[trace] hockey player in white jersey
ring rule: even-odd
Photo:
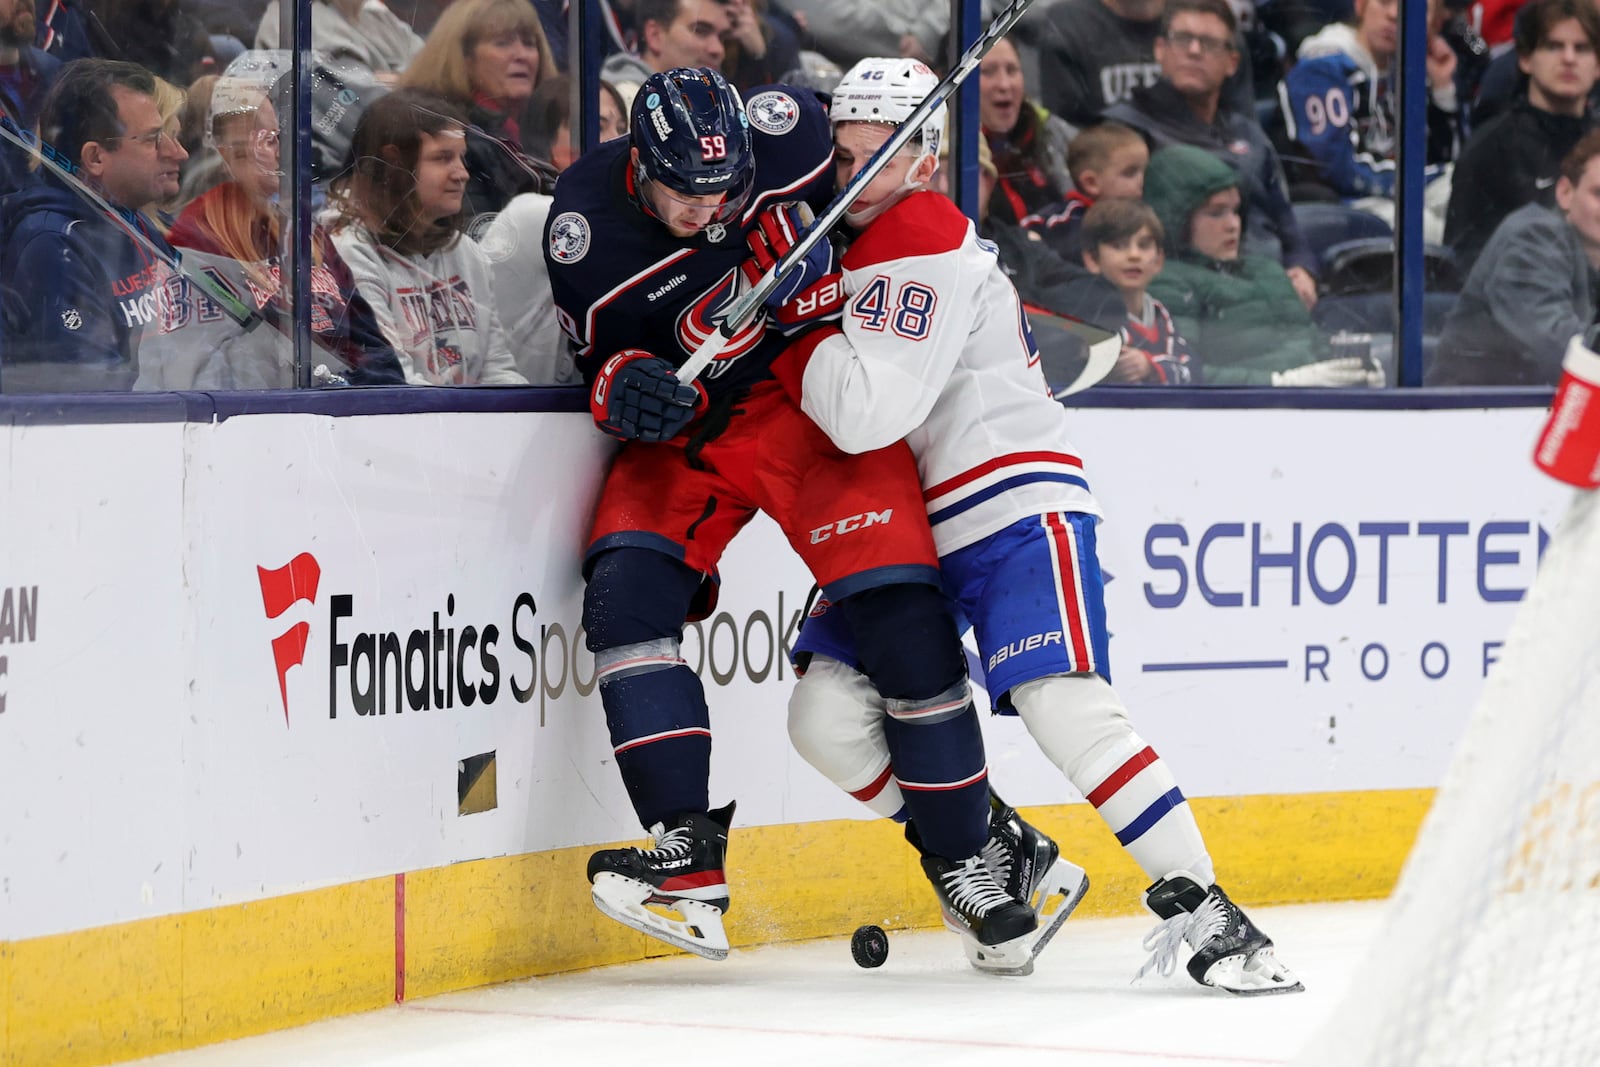
[[[1216,885],[1212,862],[1189,806],[1168,767],[1136,732],[1108,678],[1107,631],[1094,528],[1101,515],[1067,431],[1065,411],[1049,395],[1019,298],[988,244],[948,199],[925,188],[935,171],[944,115],[939,112],[863,192],[845,218],[857,235],[840,263],[846,302],[840,326],[819,331],[781,357],[774,369],[808,414],[843,450],[860,453],[906,438],[917,460],[947,592],[972,623],[996,707],[1019,714],[1043,751],[1090,802],[1152,881],[1143,901],[1163,922],[1145,944],[1155,952],[1145,969],[1171,973],[1183,942],[1194,951],[1187,969],[1196,982],[1240,994],[1292,992],[1303,986],[1275,957],[1272,943]],[[897,815],[901,799],[879,729],[882,702],[852,666],[848,631],[825,610],[808,619],[795,650],[811,657],[790,704],[790,737],[810,764],[885,816]],[[837,184],[844,185],[937,83],[925,66],[907,59],[863,59],[835,89],[831,107]],[[765,255],[782,256],[785,236],[768,233]]]

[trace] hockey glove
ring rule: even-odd
[[[836,255],[831,244],[825,239],[818,243],[790,273],[780,281],[763,303],[773,312],[774,325],[784,334],[836,317],[842,308],[845,295]],[[753,256],[740,267],[746,281],[752,287],[792,249],[812,216],[804,204],[779,204],[762,213],[746,239]]]
[[[1291,386],[1334,387],[1349,386],[1384,387],[1385,377],[1382,370],[1359,357],[1352,356],[1324,360],[1272,373],[1271,382],[1272,386]]]
[[[617,439],[660,442],[672,439],[689,424],[698,412],[707,395],[699,385],[680,383],[669,362],[637,349],[623,349],[607,360],[596,377],[591,391],[591,412],[600,429]]]

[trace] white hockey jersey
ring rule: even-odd
[[[917,191],[886,211],[852,245],[842,260],[846,298],[840,334],[829,331],[813,348],[802,379],[802,408],[845,452],[863,453],[905,438],[916,457],[937,549],[942,556],[969,545],[1025,517],[1057,510],[1103,515],[1088,486],[1082,461],[1068,438],[1065,412],[1050,394],[1017,292],[999,265],[994,245],[977,237],[971,223],[945,196]]]

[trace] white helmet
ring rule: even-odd
[[[940,80],[922,61],[906,58],[868,58],[860,61],[847,72],[833,91],[830,120],[833,125],[848,122],[872,122],[896,125],[908,118]],[[921,126],[919,155],[937,156],[945,126],[947,109],[942,103]]]

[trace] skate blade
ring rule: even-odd
[[[591,896],[597,908],[610,918],[649,936],[709,960],[720,961],[727,958],[730,948],[723,925],[721,910],[710,905],[687,899],[677,898],[669,905],[657,904],[652,908],[653,888],[646,883],[610,872],[596,874],[591,890]],[[683,917],[677,918],[657,908],[669,907]]]
[[[1032,973],[1035,960],[1065,923],[1081,901],[1089,888],[1089,879],[1084,869],[1059,858],[1036,886],[1030,903],[1038,917],[1038,926],[1033,933],[998,946],[984,946],[968,935],[963,935],[963,946],[969,962],[974,968],[989,974],[1013,976],[1025,976]],[[947,918],[945,926],[960,932]]]
[[[1204,983],[1236,996],[1260,996],[1304,992],[1304,986],[1296,976],[1276,958],[1271,948],[1263,948],[1250,957],[1232,956],[1219,960],[1208,969],[1203,979]]]
[[[1090,882],[1085,869],[1059,858],[1036,888],[1031,902],[1040,923],[1032,950],[1033,957],[1037,957],[1073,913],[1089,889]]]

